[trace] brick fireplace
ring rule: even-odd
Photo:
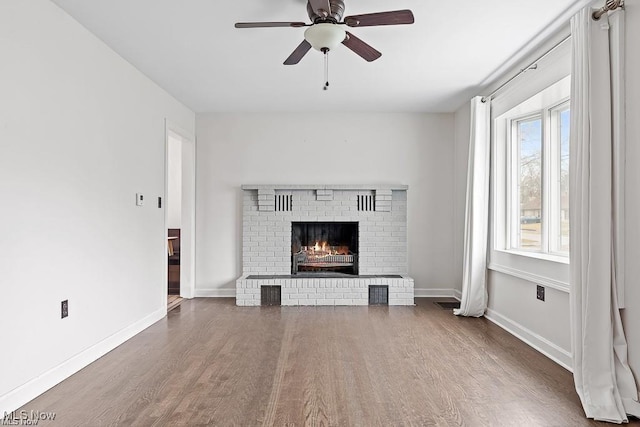
[[[243,185],[243,275],[236,282],[236,304],[242,306],[261,305],[261,288],[267,286],[280,286],[281,305],[369,305],[371,286],[387,291],[387,304],[392,305],[413,305],[413,279],[407,277],[407,186],[399,185]]]

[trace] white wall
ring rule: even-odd
[[[55,5],[47,0],[3,0],[0,4],[0,145],[0,182],[2,254],[0,258],[0,292],[3,301],[0,328],[3,345],[0,354],[0,413],[16,408],[163,316],[166,304],[164,211],[157,208],[156,197],[164,194],[165,117],[193,132],[196,116],[126,62]],[[60,320],[60,303],[69,299],[69,318]],[[135,207],[135,192],[142,192],[146,198],[144,207]]]
[[[454,135],[452,114],[338,114],[274,113],[270,114],[203,114],[197,116],[197,256],[196,295],[234,295],[234,282],[241,274],[242,184],[362,184],[389,183],[409,185],[408,198],[409,272],[414,279],[416,288],[451,289],[456,285],[453,270],[453,172]]]
[[[181,229],[182,203],[182,141],[170,134],[168,138],[167,157],[167,170],[168,176],[166,204],[167,214],[167,228],[172,229]]]
[[[497,271],[490,271],[488,284],[489,298],[489,307],[488,316],[517,335],[566,365],[570,364],[571,341],[570,336],[569,296],[567,292],[546,287],[546,302],[537,301],[535,295],[537,283]],[[640,186],[640,168],[632,167],[640,162],[640,148],[637,143],[640,138],[640,122],[636,118],[640,116],[640,51],[634,41],[640,40],[640,3],[627,3],[625,7],[627,19],[626,33],[627,135],[626,217],[628,224],[632,224],[640,209],[640,198],[637,193]],[[625,330],[629,346],[629,361],[637,379],[640,379],[640,288],[637,284],[640,277],[640,248],[637,244],[640,239],[640,228],[627,226],[626,246],[626,308],[622,311]],[[469,126],[468,106],[464,105],[456,113],[455,128],[461,130]],[[464,176],[466,172],[462,156],[466,156],[466,151],[460,148],[456,153],[455,163],[463,169],[457,171],[457,176]],[[468,132],[461,139],[456,138],[456,144],[465,144],[465,140],[468,136]]]

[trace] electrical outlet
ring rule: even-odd
[[[536,297],[538,300],[545,301],[545,289],[543,286],[539,285],[537,285],[537,288]]]
[[[65,300],[61,302],[61,318],[63,319],[67,317],[68,317],[68,300]]]
[[[143,194],[140,193],[136,193],[136,206],[143,206],[144,204],[144,198]]]

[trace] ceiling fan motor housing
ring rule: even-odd
[[[330,0],[329,4],[330,4],[331,13],[326,16],[322,16],[317,14],[309,2],[307,4],[307,9],[309,17],[313,23],[317,23],[325,21],[336,22],[340,22],[344,16],[345,8],[343,0]]]

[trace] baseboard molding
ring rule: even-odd
[[[461,292],[455,289],[447,289],[419,288],[414,288],[414,297],[432,297],[430,298],[438,297],[445,297],[454,298],[460,300],[461,296]]]
[[[236,297],[236,288],[221,288],[219,289],[196,289],[195,293],[195,297],[202,297],[221,298]]]
[[[166,316],[166,307],[163,307],[131,325],[117,332],[78,354],[15,389],[0,397],[0,414],[14,411],[82,369],[134,336]]]
[[[557,363],[572,373],[572,354],[541,336],[519,324],[496,312],[488,308],[484,317],[493,323],[510,333]]]

